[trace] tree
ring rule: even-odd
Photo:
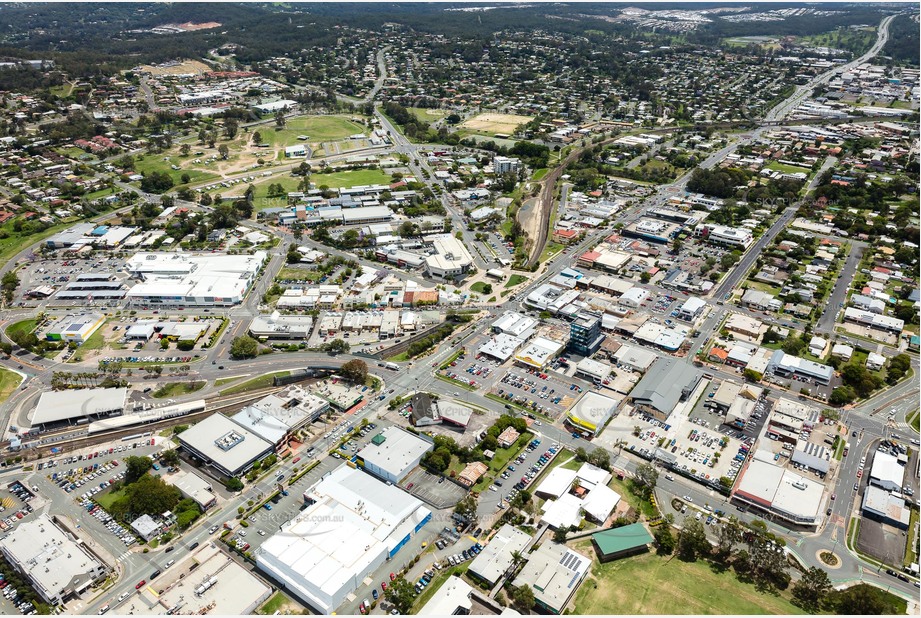
[[[808,611],[814,612],[820,609],[832,587],[830,580],[826,571],[816,567],[811,567],[805,572],[797,583],[792,587],[792,595],[797,604]]]
[[[236,118],[227,118],[224,122],[224,132],[227,139],[230,140],[234,139],[238,132],[239,127],[239,123]]]
[[[158,476],[144,475],[131,485],[126,483],[125,496],[116,500],[111,509],[118,512],[119,517],[123,518],[129,514],[136,517],[143,514],[154,515],[159,515],[166,511],[172,511],[181,498],[181,492],[176,488],[166,483]]]
[[[562,527],[558,527],[560,528],[555,529],[553,535],[553,540],[555,543],[562,544],[566,542],[569,529]]]
[[[232,477],[225,482],[225,487],[230,491],[241,491],[244,487],[244,486],[241,480],[235,477]]]
[[[252,136],[252,140],[254,144],[258,145],[263,142],[262,141],[262,137],[260,132],[259,131],[255,131]]]
[[[284,128],[286,124],[286,120],[284,114],[282,110],[278,110],[275,114],[274,119],[275,119],[276,129],[279,130]]]
[[[658,472],[653,465],[644,463],[637,466],[634,476],[634,480],[640,488],[645,498],[649,498],[653,491],[656,485],[658,477]]]
[[[9,271],[5,273],[0,281],[0,290],[1,288],[4,301],[8,304],[12,303],[15,291],[19,285],[20,280],[14,271]]]
[[[828,597],[828,604],[834,613],[845,615],[875,615],[904,613],[904,601],[900,602],[898,598],[885,591],[868,584],[860,584],[838,591],[831,592]]]
[[[718,558],[725,560],[730,556],[733,546],[741,540],[742,536],[742,531],[738,521],[734,516],[730,516],[727,522],[718,525],[716,530],[717,538],[717,550]]]
[[[408,615],[414,603],[416,597],[413,585],[403,577],[400,577],[391,582],[385,594],[388,601],[393,604],[401,615]]]
[[[152,461],[147,457],[129,456],[126,460],[126,471],[124,480],[126,485],[134,483],[140,479],[152,466]]]
[[[696,561],[699,556],[709,554],[710,546],[706,536],[703,524],[698,520],[690,517],[686,517],[679,535],[677,548],[679,557],[683,560],[691,562]]]
[[[651,278],[651,274],[649,272],[645,271],[640,274],[640,279],[642,283],[649,283],[649,282]]]
[[[512,589],[511,598],[514,604],[518,609],[529,613],[535,604],[535,599],[533,591],[529,585],[521,585]]]
[[[673,533],[670,525],[659,525],[656,529],[653,535],[657,549],[657,553],[661,555],[671,555],[674,551],[677,543]]]
[[[185,143],[180,146],[180,154],[183,156],[188,156],[190,153],[191,149],[190,144],[186,143]]]
[[[200,510],[196,507],[187,509],[180,509],[178,504],[177,507],[178,513],[176,516],[176,524],[179,529],[183,530],[188,528],[201,514]]]
[[[343,364],[338,373],[344,378],[354,384],[360,385],[364,385],[368,377],[368,367],[365,361],[358,359],[354,359]]]
[[[152,171],[143,176],[140,187],[143,192],[148,193],[163,194],[174,186],[174,182],[171,176],[164,172]]]
[[[476,514],[477,504],[477,500],[472,496],[468,495],[457,503],[454,510],[455,513],[464,517],[471,517]]]
[[[321,350],[326,351],[332,354],[347,353],[350,348],[349,344],[339,337],[321,346]]]
[[[162,454],[162,459],[165,464],[169,466],[175,466],[180,464],[180,458],[177,449],[168,449]]]
[[[232,358],[237,359],[254,358],[258,353],[258,343],[254,338],[244,335],[235,338],[231,344],[230,353]]]
[[[224,160],[228,159],[229,153],[229,147],[225,144],[221,144],[218,149],[219,154],[223,160]]]

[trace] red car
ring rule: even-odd
[[[861,478],[862,476],[862,470],[858,470],[857,474],[857,478]]]
[[[296,463],[300,461],[301,458],[299,457],[297,457],[292,460],[292,463]]]
[[[396,577],[394,573],[392,571],[390,574],[390,580],[393,581],[397,578]]]
[[[139,589],[146,584],[146,580],[142,580],[134,587],[137,589]]]
[[[381,589],[384,591],[388,590],[387,589],[387,583],[385,582],[381,582]]]

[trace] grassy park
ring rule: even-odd
[[[355,134],[368,134],[367,125],[351,120],[352,116],[343,116],[331,115],[329,116],[304,116],[287,119],[285,126],[282,130],[275,130],[274,124],[254,127],[253,131],[259,131],[264,143],[269,143],[276,147],[283,147],[292,145],[302,141],[313,143],[343,139]],[[308,140],[297,140],[301,136],[306,136]]]
[[[168,398],[180,396],[193,393],[201,389],[205,386],[206,382],[202,381],[193,381],[191,382],[175,382],[166,384],[151,393],[152,397],[157,398]]]
[[[22,378],[14,372],[6,369],[0,369],[0,403],[4,402],[12,394],[22,381]]]
[[[784,595],[759,592],[754,585],[739,582],[732,570],[717,574],[704,560],[692,563],[648,553],[643,555],[592,566],[591,573],[577,593],[575,599],[575,614],[713,614],[736,615],[761,614],[783,614],[798,615],[803,612]],[[581,541],[576,547],[588,556],[595,553],[589,541]]]
[[[236,385],[220,391],[220,395],[224,396],[236,394],[267,388],[272,386],[274,377],[284,377],[289,375],[291,371],[280,371],[256,377]]]

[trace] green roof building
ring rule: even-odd
[[[601,531],[592,535],[592,542],[601,562],[605,562],[648,551],[648,545],[653,542],[653,538],[642,523],[635,523],[625,526]]]

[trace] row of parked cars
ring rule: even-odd
[[[11,528],[28,514],[32,512],[33,508],[27,503],[34,498],[34,493],[27,488],[18,481],[15,481],[8,486],[8,490],[20,500],[24,504],[21,508],[0,520],[0,530],[4,531]],[[6,507],[0,505],[0,513],[6,513]]]
[[[0,589],[3,595],[6,599],[14,604],[19,612],[24,615],[33,615],[37,613],[35,607],[31,602],[25,601],[19,601],[20,597],[19,591],[14,587],[9,585],[9,583],[1,573],[0,576]]]
[[[129,547],[136,543],[136,538],[132,533],[117,522],[102,508],[87,498],[83,498],[80,504],[91,515],[101,522],[111,533],[119,538]]]
[[[70,493],[88,484],[93,485],[80,498],[85,499],[95,495],[113,483],[124,477],[125,473],[120,472],[105,480],[103,478],[118,466],[118,460],[113,460],[107,463],[98,463],[78,468],[73,468],[67,471],[50,475],[50,479],[66,492]],[[94,483],[99,478],[98,484]]]

